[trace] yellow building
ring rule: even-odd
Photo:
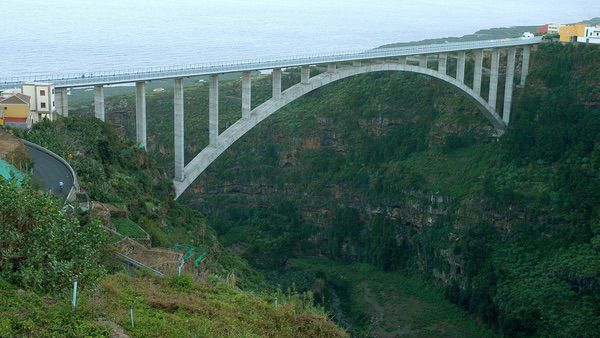
[[[574,25],[568,25],[560,26],[559,29],[560,38],[560,42],[576,42],[578,37],[584,36],[585,32],[586,24],[576,24]]]
[[[21,128],[29,128],[31,125],[31,117],[29,104],[30,100],[30,97],[23,94],[17,93],[6,97],[0,98],[0,124],[12,127]]]

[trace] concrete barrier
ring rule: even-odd
[[[50,150],[29,141],[22,139],[22,142],[26,145],[36,149],[45,153],[49,155],[54,158],[66,167],[71,176],[73,184],[65,201],[70,202],[76,200],[76,195],[80,190],[80,188],[77,177],[75,172],[68,162],[63,158]]]

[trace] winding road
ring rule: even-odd
[[[69,169],[61,162],[50,155],[31,146],[27,145],[28,152],[34,163],[33,177],[41,182],[44,191],[50,191],[55,195],[66,199],[72,186],[73,186],[74,180]],[[59,190],[59,182],[64,181],[64,185],[62,191]]]

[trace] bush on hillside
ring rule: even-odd
[[[80,285],[89,285],[104,275],[105,270],[100,263],[102,256],[101,252],[106,238],[105,234],[95,222],[81,227],[78,221],[60,212],[58,201],[29,187],[18,188],[14,183],[0,180],[0,277],[20,287],[27,287],[40,291],[55,293],[59,292],[70,285],[75,274],[79,276]]]

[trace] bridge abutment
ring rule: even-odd
[[[459,82],[464,83],[465,70],[466,60],[466,52],[462,51],[461,51],[459,52],[458,53],[457,65],[456,74],[456,78]]]
[[[525,85],[527,76],[529,71],[530,55],[531,50],[531,46],[524,46],[522,50],[522,61],[521,70],[520,85],[523,86]]]
[[[272,83],[273,81],[272,90],[272,98],[276,99],[280,99],[281,98],[282,86],[282,70],[279,68],[277,68],[272,70]]]
[[[492,52],[491,59],[490,82],[489,89],[488,102],[493,109],[496,110],[497,94],[499,73],[500,53],[498,49],[494,49]]]
[[[438,56],[438,71],[444,75],[448,74],[447,73],[447,63],[448,57],[446,53],[440,53]]]
[[[68,117],[69,110],[68,107],[68,88],[63,88],[59,89],[56,89],[55,92],[56,93],[55,98],[55,102],[58,114],[65,117]]]
[[[99,85],[94,87],[94,99],[95,113],[95,117],[101,120],[101,121],[105,121],[105,116],[104,87],[103,85]]]
[[[506,72],[505,91],[504,95],[504,99],[503,114],[502,118],[505,124],[508,125],[510,121],[511,108],[512,102],[513,86],[515,66],[516,52],[516,48],[512,47],[508,49]]]
[[[419,66],[424,68],[428,68],[428,56],[426,55],[419,55]]]
[[[475,59],[474,72],[473,89],[476,94],[480,95],[481,93],[482,70],[483,66],[483,50],[475,50],[474,53]]]
[[[209,78],[209,144],[213,146],[217,144],[219,132],[219,82],[218,75],[210,75]]]
[[[145,82],[136,82],[136,139],[139,146],[146,150],[147,150],[147,136],[146,105]]]
[[[174,80],[174,150],[175,172],[175,180],[180,182],[184,180],[184,99],[183,80],[180,78]]]
[[[302,66],[301,69],[301,83],[304,84],[308,84],[310,79],[310,66]]]
[[[250,115],[251,111],[251,72],[247,71],[242,73],[242,117],[247,119]]]

